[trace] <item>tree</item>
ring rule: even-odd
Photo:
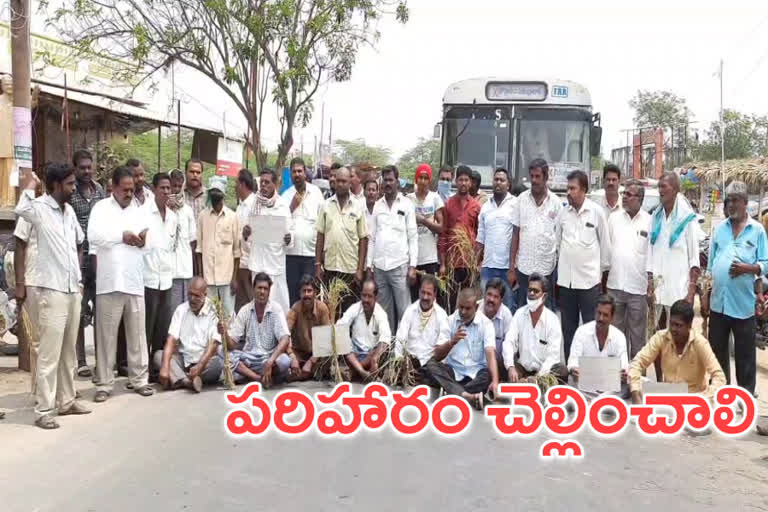
[[[281,129],[276,162],[281,168],[293,144],[294,126],[307,126],[313,111],[313,97],[323,82],[349,80],[359,46],[376,44],[380,35],[376,27],[377,21],[393,7],[397,21],[407,23],[409,12],[404,0],[98,0],[44,0],[40,6],[45,9],[51,1],[60,3],[48,20],[79,53],[104,54],[136,62],[140,83],[176,62],[199,71],[226,93],[247,120],[251,136],[248,142],[263,168],[268,155],[261,142],[263,109],[269,98],[275,104]]]
[[[725,125],[725,159],[737,159],[748,158],[764,154],[766,146],[766,127],[767,123],[765,117],[760,117],[743,113],[738,111],[726,109],[723,113]],[[719,121],[715,121],[710,124],[703,142],[695,148],[696,160],[721,160],[721,129]]]
[[[420,164],[425,163],[429,164],[433,170],[433,178],[435,178],[440,165],[440,140],[431,138],[419,138],[418,143],[402,155],[397,163],[398,168],[401,174],[408,177],[413,177],[416,169]]]
[[[690,123],[691,113],[686,104],[686,100],[670,91],[658,91],[638,90],[635,96],[629,100],[629,105],[635,112],[633,120],[637,127],[649,127],[653,128],[660,127],[679,127]]]
[[[336,139],[334,145],[342,151],[334,155],[334,160],[348,164],[366,162],[372,165],[380,167],[391,163],[391,149],[381,146],[368,146],[363,139],[349,140]]]

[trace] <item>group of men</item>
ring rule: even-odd
[[[333,169],[334,194],[327,198],[309,180],[304,162],[297,158],[290,162],[292,186],[279,195],[276,172],[265,168],[256,179],[244,168],[237,176],[237,211],[225,206],[227,178],[212,176],[207,189],[202,184],[203,163],[190,159],[184,171],[158,172],[147,188],[142,163],[133,160],[113,171],[108,196],[93,177],[93,157],[80,150],[71,165],[48,165],[43,195],[34,198],[39,179],[31,179],[17,206],[16,295],[40,330],[32,344],[36,424],[45,430],[59,427],[53,416],[91,412],[75,399],[74,374],[87,378],[83,331],[89,320],[94,323],[96,358],[96,403],[109,399],[117,372],[128,376],[128,387],[145,397],[155,393],[149,382],[197,391],[219,381],[228,365],[236,381],[282,382],[316,377],[324,361],[313,355],[312,327],[334,324],[349,329],[353,351],[343,356],[347,378],[376,379],[386,357],[409,357],[418,380],[464,397],[480,409],[500,383],[551,374],[562,382],[578,377],[580,356],[617,357],[634,400],[638,400],[645,369],[655,361],[659,380],[687,383],[690,391],[708,393],[729,380],[728,333],[735,335],[737,384],[755,392],[754,305],[764,299],[753,278],[768,271],[768,246],[764,229],[746,215],[747,187],[735,181],[726,189],[728,218],[715,231],[709,263],[712,280],[710,343],[692,330],[693,299],[700,272],[696,217],[680,190],[679,176],[667,172],[658,183],[661,203],[652,215],[643,210],[644,185],[627,179],[619,196],[620,169],[612,165],[604,169],[605,195],[600,204],[588,199],[588,176],[580,170],[568,174],[567,206],[547,187],[549,168],[543,159],[529,165],[530,189],[512,196],[508,171],[499,167],[494,173],[492,196],[480,193],[478,175],[467,166],[440,170],[435,193],[431,168],[424,163],[415,171],[415,191],[407,196],[400,193],[398,168],[386,165],[378,178],[358,165]],[[320,289],[339,279],[349,290],[335,319],[320,297]],[[646,343],[649,304],[669,325]],[[224,359],[222,343],[230,350]]]

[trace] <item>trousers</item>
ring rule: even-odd
[[[568,361],[572,340],[581,320],[585,324],[594,320],[597,301],[600,294],[600,284],[588,289],[576,289],[559,286],[558,288],[560,312],[561,316],[563,337],[565,361]]]
[[[188,369],[193,364],[188,364],[180,353],[177,352],[171,355],[170,364],[170,374],[171,384],[175,385],[187,378],[188,374]],[[214,355],[209,361],[207,365],[200,375],[203,383],[207,385],[215,384],[219,381],[223,368],[223,359]],[[161,371],[164,354],[164,350],[155,352],[153,363],[157,372]]]
[[[439,272],[439,263],[430,263],[430,264],[417,265],[416,270],[419,271],[437,276]],[[419,295],[422,278],[417,273],[417,277],[415,283],[410,287],[411,295],[411,302],[414,302],[419,299]],[[443,303],[441,300],[439,303]]]
[[[730,385],[730,368],[729,335],[733,333],[734,343],[734,357],[737,385],[754,395],[756,382],[756,346],[755,342],[756,330],[756,320],[754,316],[746,319],[737,319],[711,310],[709,337],[710,343],[717,359],[726,376],[726,383]]]
[[[114,383],[114,374],[113,369],[115,362],[118,328],[122,318],[126,336],[126,350],[129,380],[136,390],[147,385],[149,360],[147,348],[145,313],[145,302],[143,297],[117,292],[97,295],[97,309],[99,316],[97,341],[97,388],[111,393]]]
[[[410,293],[407,282],[407,276],[409,265],[406,263],[393,269],[385,271],[378,268],[375,269],[375,278],[378,289],[378,302],[387,313],[390,326],[391,332],[395,333],[400,319],[404,313],[406,308],[410,305]]]
[[[498,278],[501,279],[505,287],[504,296],[502,300],[503,304],[509,308],[512,314],[514,314],[517,308],[517,302],[515,294],[509,284],[507,278],[508,269],[499,269],[487,267],[483,267],[481,270],[481,282],[482,292],[484,296],[486,286],[489,281],[494,278]]]
[[[251,277],[251,271],[247,268],[240,268],[237,272],[237,278],[238,286],[235,298],[235,311],[238,312],[241,308],[252,300],[253,287]]]
[[[530,276],[523,273],[516,269],[515,269],[517,285],[517,303],[519,307],[527,303],[527,296],[528,282]],[[549,293],[547,294],[546,307],[553,311],[556,311],[556,306],[554,290],[556,283],[556,270],[552,274],[545,276],[549,285]]]
[[[37,323],[39,342],[37,349],[35,395],[36,399],[35,414],[37,418],[52,414],[56,406],[61,411],[70,407],[75,400],[74,375],[76,360],[75,346],[80,322],[81,293],[66,293],[40,287],[27,287],[28,296],[27,303],[33,310],[31,314]]]
[[[208,298],[221,300],[224,313],[228,318],[232,318],[233,316],[235,305],[235,298],[232,294],[230,285],[213,286],[209,285],[207,288],[207,294]]]
[[[173,311],[171,308],[171,297],[172,289],[162,290],[157,290],[150,288],[145,288],[145,293],[144,297],[146,316],[146,340],[150,357],[154,352],[164,348]]]
[[[460,395],[464,392],[473,394],[485,392],[490,384],[490,375],[488,370],[484,368],[478,371],[474,379],[467,377],[460,381],[456,381],[453,369],[449,366],[441,361],[431,358],[424,367],[426,376],[430,378],[438,385],[444,389],[447,394]]]
[[[171,291],[171,311],[174,312],[177,307],[188,300],[188,290],[191,279],[187,279],[177,278],[178,279],[173,279]]]
[[[300,293],[299,284],[304,275],[308,275],[314,278],[315,272],[315,258],[311,256],[306,256],[286,255],[286,280],[288,289],[290,305],[295,304],[300,298]]]
[[[647,341],[648,304],[646,295],[632,294],[619,290],[609,288],[608,292],[615,300],[615,310],[613,320],[613,325],[625,334],[627,345],[627,351],[630,361],[643,347]]]

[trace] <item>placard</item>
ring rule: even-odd
[[[332,340],[332,329],[335,329],[336,355],[344,355],[352,352],[352,345],[350,337],[349,325],[338,325],[336,326],[316,326],[311,328],[312,338],[312,353],[313,357],[328,357],[333,355]]]
[[[643,381],[642,390],[643,388],[643,394],[688,394],[688,387],[687,383],[676,383],[658,382],[651,380]]]
[[[287,220],[285,216],[255,215],[251,215],[249,219],[249,225],[251,228],[251,234],[249,240],[253,240],[263,245],[270,244],[284,244],[284,237],[287,232]]]
[[[621,388],[620,359],[616,357],[592,357],[580,356],[578,365],[579,371],[578,386],[579,390],[595,392],[620,392]]]

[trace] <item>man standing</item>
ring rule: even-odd
[[[549,168],[547,162],[541,159],[536,159],[529,164],[530,189],[520,194],[513,210],[513,233],[510,248],[510,271],[508,277],[508,284],[513,287],[517,281],[518,289],[517,304],[522,305],[526,302],[529,275],[536,273],[547,278],[550,283],[554,283],[554,275],[557,262],[556,221],[562,209],[561,200],[547,188],[547,184]],[[555,309],[554,294],[547,295],[547,307],[551,310]]]
[[[272,243],[262,240],[257,233],[252,233],[250,224],[243,227],[243,236],[250,245],[250,252],[248,266],[253,274],[263,272],[270,276],[272,283],[270,287],[272,295],[270,299],[278,304],[285,313],[290,307],[289,296],[286,279],[286,248],[294,247],[294,227],[290,209],[285,200],[276,193],[277,175],[273,169],[263,169],[259,177],[260,183],[259,192],[256,196],[252,215],[259,217],[278,217],[283,219],[283,237],[281,241]]]
[[[327,285],[335,278],[342,279],[350,288],[353,293],[345,295],[340,309],[345,310],[354,302],[354,294],[358,293],[359,287],[363,280],[368,246],[368,231],[363,207],[357,202],[351,201],[349,193],[349,169],[341,168],[336,171],[336,194],[326,200],[317,222],[316,263],[316,278]]]
[[[692,328],[694,313],[693,306],[685,300],[679,300],[670,307],[669,328],[656,333],[631,362],[629,372],[630,387],[632,403],[637,404],[642,403],[642,379],[648,367],[659,358],[664,382],[687,384],[689,393],[700,393],[705,397],[712,400],[718,388],[726,384],[726,378],[710,345],[705,338]]]
[[[464,236],[473,241],[477,238],[478,219],[481,208],[480,204],[469,194],[472,171],[468,166],[458,166],[456,174],[457,193],[446,202],[444,232],[439,236],[438,249],[440,264],[440,274],[445,276],[449,267],[453,268],[453,277],[449,300],[449,310],[455,309],[458,291],[462,288],[471,284],[469,280],[471,275],[466,254],[462,254],[458,247],[465,245],[458,243],[461,238],[457,233],[463,229]]]
[[[365,200],[365,209],[366,223],[369,233],[372,226],[373,209],[376,203],[379,199],[379,189],[378,182],[372,179],[368,179],[364,184]]]
[[[297,157],[290,161],[292,186],[282,194],[283,201],[288,204],[293,220],[295,235],[294,246],[286,250],[286,271],[288,291],[291,305],[298,300],[300,279],[307,274],[312,275],[314,271],[315,253],[315,248],[317,233],[316,223],[324,201],[322,193],[319,188],[312,184],[307,182],[306,166],[303,160]]]
[[[187,300],[190,281],[193,276],[194,260],[193,255],[195,251],[197,242],[197,221],[191,208],[184,200],[183,189],[185,177],[182,171],[175,169],[170,173],[171,183],[171,194],[168,199],[168,206],[177,216],[177,232],[175,242],[175,262],[171,295],[171,307],[172,311]]]
[[[81,296],[80,249],[84,236],[72,207],[68,204],[75,186],[75,169],[69,166],[52,164],[46,167],[46,187],[48,194],[37,199],[33,196],[40,181],[33,172],[15,210],[17,214],[31,224],[37,235],[37,258],[42,281],[41,286],[29,286],[26,290],[39,333],[39,344],[36,365],[35,407],[36,425],[44,429],[54,429],[60,427],[53,416],[57,407],[59,415],[86,414],[92,412],[75,400],[74,378],[75,364],[75,346],[80,318]]]
[[[435,346],[441,331],[448,326],[448,316],[442,307],[436,303],[438,288],[438,283],[435,276],[428,274],[421,279],[419,300],[410,305],[406,310],[400,322],[396,337],[396,343],[402,343],[406,346],[396,345],[397,355],[401,355],[404,347],[407,352],[406,356],[411,358],[415,367],[423,375],[424,368],[433,355]]]
[[[314,278],[310,275],[304,275],[300,282],[300,300],[294,304],[287,314],[287,325],[291,335],[291,343],[286,352],[290,358],[291,366],[291,380],[308,380],[313,374],[316,361],[312,354],[312,327],[326,325],[330,325],[330,313],[326,304],[317,298],[317,289]]]
[[[368,268],[372,271],[380,292],[379,301],[389,317],[390,331],[395,332],[399,319],[410,304],[410,292],[407,284],[415,282],[418,253],[418,238],[414,207],[411,201],[398,192],[399,186],[399,173],[394,165],[382,168],[382,180],[384,196],[377,201],[373,211],[368,260]]]
[[[199,219],[200,213],[206,208],[206,190],[202,183],[203,168],[203,164],[201,160],[193,158],[186,162],[185,166],[186,178],[186,186],[184,191],[185,201],[192,209],[196,220]],[[202,269],[196,269],[195,275],[201,275]]]
[[[148,219],[149,226],[147,250],[144,255],[144,294],[146,318],[147,341],[150,361],[154,352],[164,349],[173,310],[171,306],[171,295],[175,258],[175,247],[178,228],[178,217],[167,205],[171,189],[170,175],[161,171],[153,176],[154,198],[142,207]]]
[[[83,233],[87,233],[89,216],[94,204],[105,197],[105,193],[102,187],[93,178],[93,159],[91,154],[84,150],[74,152],[73,161],[75,169],[76,185],[71,197],[71,204]],[[83,244],[83,254],[81,271],[83,284],[83,299],[81,307],[81,316],[76,345],[77,361],[77,376],[88,378],[93,375],[86,361],[85,338],[84,332],[90,318],[94,319],[94,333],[96,329],[95,322],[96,316],[94,310],[96,296],[95,291],[96,287],[94,262],[89,253],[87,236]]]
[[[499,380],[496,358],[494,329],[492,323],[481,313],[477,312],[477,299],[473,288],[464,288],[459,294],[457,311],[448,317],[447,325],[441,330],[433,357],[426,364],[425,372],[448,394],[461,395],[478,409],[483,410],[483,394],[487,391],[494,395],[497,391]]]
[[[415,176],[416,191],[407,196],[414,204],[418,238],[418,256],[416,269],[427,274],[437,275],[439,271],[439,264],[437,246],[438,237],[444,231],[444,203],[438,194],[430,190],[432,179],[432,168],[427,164],[422,164],[416,169]],[[411,288],[411,301],[418,300],[421,279],[417,276],[415,281]]]
[[[354,304],[348,308],[336,325],[350,329],[353,351],[347,354],[345,358],[349,366],[361,380],[366,380],[378,371],[380,358],[391,342],[391,333],[387,314],[377,301],[378,287],[376,282],[369,279],[364,282],[361,287],[361,301]]]
[[[607,283],[608,293],[615,298],[615,314],[613,318],[614,325],[624,334],[628,343],[627,351],[632,359],[646,343],[648,306],[646,266],[649,247],[650,215],[641,208],[644,197],[644,187],[640,181],[630,180],[625,183],[622,203],[623,209],[612,214],[608,219],[611,254],[611,263]]]
[[[482,207],[488,200],[488,197],[485,192],[481,191],[480,189],[482,182],[482,178],[481,174],[477,171],[473,169],[471,177],[470,194]]]
[[[151,202],[153,193],[149,186],[146,183],[146,172],[142,163],[137,159],[128,159],[125,165],[133,171],[135,182],[134,199],[133,199],[137,206],[141,206],[148,202]]]
[[[737,385],[755,394],[756,372],[756,353],[755,338],[756,330],[755,307],[755,276],[765,275],[768,270],[768,243],[763,226],[747,214],[748,188],[743,182],[732,181],[726,189],[728,219],[718,225],[713,235],[707,272],[712,275],[710,326],[709,337],[712,348],[725,375],[726,383],[730,385],[730,369],[729,336],[733,334]],[[763,303],[763,296],[758,300]]]
[[[492,278],[486,283],[485,290],[485,298],[480,304],[480,309],[486,317],[493,323],[496,343],[496,357],[498,366],[502,371],[505,367],[503,364],[503,342],[511,326],[513,318],[513,313],[502,303],[506,292],[506,288],[503,281],[498,278]]]
[[[480,212],[477,239],[478,252],[483,254],[481,277],[483,290],[490,279],[497,278],[503,282],[506,289],[504,296],[504,305],[513,311],[517,308],[511,288],[507,282],[507,278],[510,268],[510,249],[513,232],[513,213],[517,199],[509,193],[509,177],[507,169],[499,168],[494,172],[493,197],[483,205]]]
[[[223,360],[215,355],[221,342],[221,337],[217,330],[218,320],[213,304],[206,297],[207,284],[203,278],[197,276],[191,280],[188,291],[188,300],[176,308],[169,326],[166,344],[164,349],[156,352],[154,356],[154,364],[159,373],[159,382],[166,388],[176,389],[187,388],[199,393],[204,385],[216,384],[219,380],[223,369]]]
[[[563,380],[567,379],[567,370],[559,364],[562,335],[560,323],[557,314],[545,306],[547,296],[549,292],[549,283],[546,277],[533,273],[527,278],[527,304],[522,306],[516,311],[510,328],[503,343],[503,358],[510,382],[515,383],[524,378],[543,375],[552,374]]]
[[[658,322],[662,312],[666,313],[666,325],[669,321],[669,309],[676,301],[684,299],[693,305],[697,282],[700,275],[700,267],[698,240],[696,232],[696,215],[683,195],[679,194],[680,188],[679,176],[673,172],[665,172],[659,182],[659,191],[661,204],[651,217],[650,246],[646,266],[648,281],[648,297],[653,296],[655,300],[655,318]]]
[[[366,201],[363,185],[365,181],[365,174],[360,166],[354,163],[350,168],[350,196],[353,200],[357,201],[362,205],[364,205]]]
[[[603,171],[603,184],[604,194],[596,203],[604,209],[605,218],[609,218],[611,214],[622,210],[622,198],[619,193],[619,186],[621,178],[621,170],[614,164],[609,163],[604,166]]]
[[[226,334],[223,332],[223,325],[219,325],[220,332],[228,343],[230,363],[236,382],[258,381],[268,388],[274,380],[286,380],[289,374],[291,362],[286,354],[290,345],[290,335],[283,310],[277,302],[270,299],[272,280],[265,272],[257,272],[254,277],[253,301],[241,308]]]
[[[116,352],[117,334],[121,319],[124,319],[127,341],[127,359],[130,383],[135,391],[143,396],[151,396],[155,391],[147,384],[148,370],[148,358],[145,315],[143,257],[149,224],[147,212],[133,203],[134,179],[132,169],[118,166],[112,174],[112,196],[94,205],[89,219],[88,240],[97,257],[96,303],[98,332],[96,337],[97,347],[97,390],[94,399],[98,403],[108,399],[114,383],[113,369]]]
[[[438,173],[438,177],[437,192],[440,196],[445,204],[452,195],[451,189],[453,181],[453,170],[449,167],[442,167]]]
[[[241,255],[240,250],[240,231],[237,215],[224,204],[226,185],[226,177],[214,176],[209,180],[208,194],[211,206],[202,212],[197,222],[198,227],[196,253],[198,264],[203,270],[203,275],[208,287],[208,297],[222,301],[223,313],[229,318],[234,314],[234,296],[237,290],[237,272]]]
[[[236,212],[241,230],[249,224],[250,216],[254,209],[257,187],[252,173],[246,169],[241,169],[238,174],[237,191],[239,201]],[[243,238],[241,232],[240,237],[240,243],[241,255],[239,265],[237,272],[237,287],[235,301],[235,311],[239,311],[244,305],[252,300],[252,287],[251,274],[248,268],[248,263],[250,256],[250,244]]]
[[[575,333],[567,365],[570,374],[577,378],[579,377],[579,357],[617,357],[620,361],[621,380],[626,383],[626,372],[628,368],[627,347],[627,342],[622,332],[611,324],[615,311],[615,301],[611,295],[602,295],[598,298],[595,316],[596,320],[581,325]]]
[[[38,235],[33,226],[22,217],[18,217],[14,233],[14,266],[15,282],[14,291],[17,308],[21,314],[21,308],[25,305],[27,287],[41,287],[45,282],[39,265],[38,250]],[[29,345],[31,393],[35,395],[37,382],[36,376],[39,339],[27,335],[27,341]],[[27,312],[31,317],[34,307],[25,307]],[[30,317],[31,322],[36,322],[36,318]]]
[[[580,319],[586,324],[594,319],[597,299],[601,292],[602,274],[610,267],[610,244],[607,222],[602,209],[586,197],[588,189],[588,179],[586,173],[577,170],[568,174],[568,206],[561,212],[556,225],[557,246],[559,247],[558,278],[559,304],[563,326],[564,353],[567,362],[570,352],[570,347]]]

